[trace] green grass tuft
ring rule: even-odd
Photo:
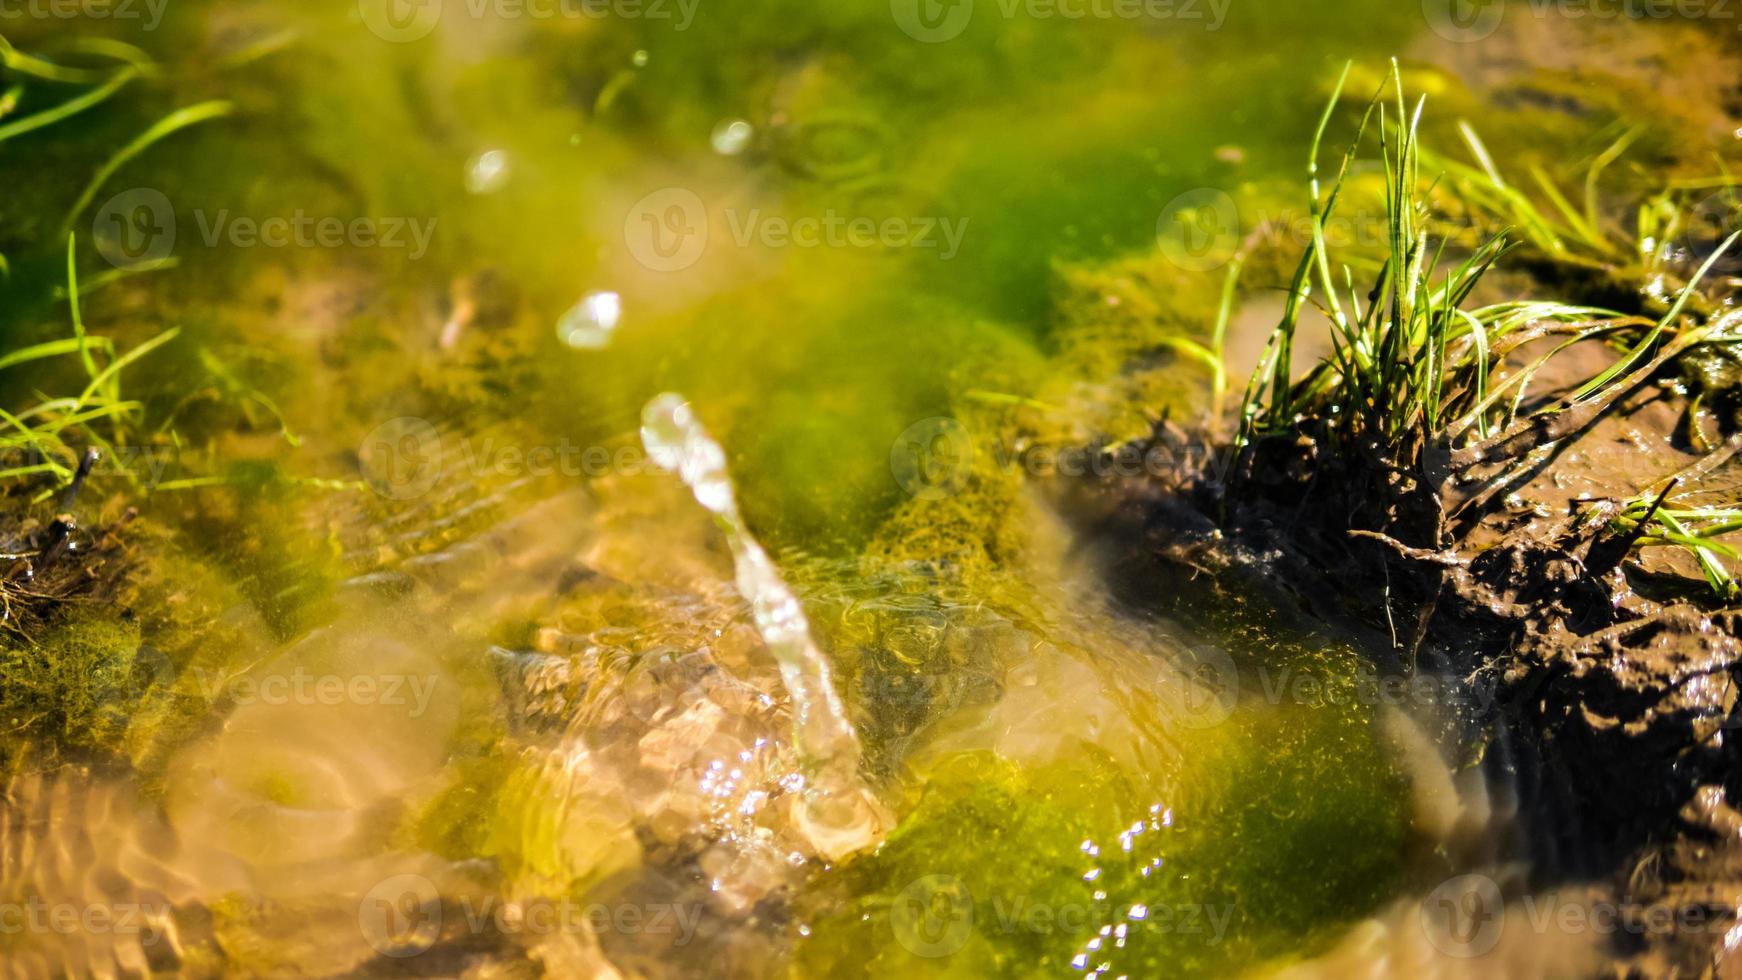
[[[1599,176],[1638,135],[1624,132],[1589,168],[1582,210],[1574,206],[1541,171],[1534,176],[1553,208],[1545,212],[1507,182],[1473,128],[1461,127],[1477,167],[1428,154],[1417,142],[1423,100],[1408,105],[1394,61],[1388,87],[1372,98],[1328,191],[1319,187],[1319,151],[1347,76],[1340,80],[1315,135],[1310,158],[1312,239],[1296,268],[1282,320],[1274,330],[1242,403],[1236,447],[1244,450],[1267,438],[1299,436],[1307,426],[1337,458],[1369,458],[1391,468],[1419,467],[1424,451],[1435,448],[1450,463],[1440,480],[1479,464],[1516,464],[1532,450],[1579,433],[1618,399],[1683,354],[1701,346],[1736,343],[1742,336],[1742,313],[1709,314],[1699,287],[1742,232],[1724,239],[1651,318],[1555,300],[1520,300],[1472,308],[1470,301],[1487,272],[1521,245],[1556,262],[1644,277],[1660,260],[1662,236],[1684,225],[1663,197],[1642,210],[1640,234],[1658,243],[1648,250],[1630,246],[1603,223],[1597,200]],[[1375,276],[1359,291],[1350,264],[1336,261],[1325,244],[1325,228],[1370,127],[1378,128],[1388,227],[1386,252]],[[1735,508],[1648,510],[1649,502],[1633,502],[1621,519],[1652,524],[1638,543],[1690,547],[1719,594],[1734,598],[1737,587],[1717,559],[1737,557],[1733,548],[1713,539],[1730,531]],[[1612,364],[1567,393],[1546,397],[1530,388],[1541,369],[1558,354],[1587,341],[1609,344],[1621,355]],[[1333,350],[1299,378],[1293,364],[1294,341],[1310,309],[1329,326]],[[1431,209],[1428,201],[1447,178],[1466,205],[1467,225],[1455,226]],[[1533,343],[1552,340],[1546,351],[1503,374],[1507,358]],[[1440,172],[1424,180],[1423,163]]]

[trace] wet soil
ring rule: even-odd
[[[1705,503],[1734,492],[1736,439],[1708,452],[1709,428],[1689,439],[1690,412],[1673,370],[1641,373],[1618,399],[1575,431],[1536,432],[1506,460],[1424,444],[1408,466],[1376,450],[1353,459],[1329,456],[1322,428],[1308,419],[1289,437],[1261,441],[1242,454],[1167,422],[1157,424],[1147,446],[1179,464],[1162,476],[1104,479],[1063,491],[1109,560],[1109,582],[1126,603],[1179,615],[1215,606],[1334,636],[1366,651],[1383,671],[1453,674],[1488,695],[1462,724],[1468,764],[1516,785],[1524,834],[1514,859],[1530,861],[1528,890],[1597,882],[1596,896],[1623,909],[1621,926],[1608,939],[1615,972],[1694,976],[1736,967],[1728,944],[1742,892],[1739,753],[1730,733],[1737,718],[1738,611],[1715,598],[1690,556],[1672,549],[1638,549],[1607,520],[1627,501],[1676,479],[1676,498]],[[1615,352],[1590,343],[1557,360],[1535,389],[1545,401],[1559,397],[1613,361]],[[1673,910],[1673,924],[1660,928],[1627,920],[1627,909]],[[1531,355],[1517,350],[1508,362],[1514,370]]]
[[[58,510],[22,505],[22,512],[0,536],[0,632],[25,640],[40,632],[46,621],[79,601],[112,600],[126,565],[121,533],[136,514],[130,509],[85,528],[69,511],[97,455],[87,456],[75,482],[50,503],[61,505]]]

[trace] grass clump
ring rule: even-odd
[[[1490,437],[1517,424],[1529,383],[1546,358],[1500,384],[1492,380],[1505,355],[1541,337],[1567,337],[1549,356],[1585,339],[1631,339],[1627,357],[1577,391],[1570,402],[1597,400],[1669,335],[1681,350],[1707,336],[1680,329],[1679,318],[1692,292],[1691,283],[1663,317],[1654,322],[1609,310],[1558,301],[1520,301],[1466,308],[1483,277],[1516,246],[1510,228],[1484,238],[1461,260],[1447,261],[1448,238],[1430,242],[1431,216],[1421,175],[1422,153],[1416,136],[1424,99],[1409,107],[1397,82],[1394,108],[1374,98],[1328,192],[1320,194],[1317,153],[1331,114],[1322,117],[1311,156],[1313,238],[1296,269],[1283,318],[1248,389],[1241,413],[1244,442],[1293,428],[1301,418],[1332,419],[1340,440],[1372,439],[1395,454],[1413,439]],[[1364,294],[1357,292],[1349,265],[1334,273],[1323,232],[1376,109],[1378,115],[1386,186],[1387,254]],[[1297,381],[1293,371],[1294,339],[1309,305],[1330,324],[1333,354]],[[1559,240],[1534,219],[1535,235]],[[1562,412],[1571,406],[1555,403],[1541,412]],[[1507,196],[1516,213],[1531,207]]]
[[[53,295],[67,304],[72,336],[16,347],[0,355],[0,371],[28,370],[39,376],[54,376],[60,360],[75,356],[84,377],[75,393],[52,398],[35,391],[37,402],[15,411],[0,410],[0,488],[28,480],[34,502],[39,503],[90,474],[92,450],[138,489],[141,482],[128,462],[140,448],[142,403],[123,396],[121,381],[126,368],[177,337],[179,328],[168,329],[123,352],[112,339],[87,332],[82,309],[82,296],[136,269],[118,269],[80,284],[77,239],[71,230],[110,178],[129,162],[175,132],[229,114],[230,104],[215,100],[173,111],[103,160],[61,222],[55,243],[65,242],[65,283]],[[136,46],[109,39],[73,38],[66,45],[67,51],[95,67],[64,64],[21,51],[0,35],[0,62],[16,81],[0,99],[0,119],[19,106],[38,102],[31,90],[39,85],[57,93],[69,86],[85,86],[82,92],[0,125],[0,143],[55,126],[106,102],[134,81],[155,77],[159,71],[150,56]],[[10,262],[0,256],[0,272],[11,278]]]
[[[148,428],[145,401],[124,384],[137,364],[179,337],[179,328],[163,330],[130,347],[87,328],[83,298],[119,277],[147,269],[122,268],[80,280],[78,238],[70,230],[109,178],[135,157],[174,132],[229,111],[221,102],[173,112],[100,163],[49,245],[33,249],[15,279],[11,262],[0,255],[0,271],[13,295],[12,343],[0,350],[0,376],[8,396],[0,412],[0,733],[0,760],[12,766],[41,746],[44,758],[149,753],[164,726],[187,727],[170,692],[193,623],[166,624],[180,593],[160,583],[147,594],[127,585],[128,576],[162,564],[140,559],[122,542],[122,530],[135,515],[111,479],[134,493],[177,486],[159,479],[155,462],[179,443],[167,422]],[[138,47],[110,39],[68,37],[59,46],[68,62],[27,53],[0,36],[0,57],[9,85],[0,95],[0,144],[66,132],[69,122],[107,103],[136,82],[159,76],[155,62]],[[38,317],[63,320],[57,335],[42,339],[33,322]],[[214,611],[196,624],[212,630]],[[169,645],[167,656],[144,640]]]
[[[1416,137],[1425,99],[1408,105],[1394,64],[1390,96],[1374,96],[1328,190],[1320,190],[1318,154],[1337,96],[1321,118],[1310,155],[1312,237],[1294,273],[1283,315],[1243,398],[1236,447],[1246,454],[1248,474],[1308,439],[1323,458],[1352,470],[1366,466],[1371,487],[1351,487],[1357,529],[1401,534],[1413,546],[1438,549],[1448,545],[1445,515],[1457,484],[1481,471],[1487,484],[1508,482],[1523,471],[1534,451],[1565,441],[1588,428],[1618,400],[1692,349],[1737,341],[1742,315],[1700,316],[1697,287],[1736,240],[1734,233],[1709,253],[1657,317],[1557,300],[1522,300],[1473,306],[1482,279],[1521,244],[1574,264],[1603,264],[1621,253],[1598,219],[1595,182],[1603,167],[1627,147],[1620,139],[1591,168],[1584,210],[1576,209],[1539,173],[1539,182],[1556,206],[1552,219],[1505,182],[1474,131],[1463,128],[1479,169],[1428,156]],[[1325,245],[1325,228],[1374,117],[1379,132],[1388,224],[1385,253],[1376,274],[1359,290],[1350,264],[1338,264]],[[1429,161],[1446,170],[1479,215],[1515,223],[1492,233],[1447,235],[1428,204],[1441,179],[1425,181],[1421,169]],[[1586,341],[1608,344],[1620,354],[1608,367],[1571,388],[1535,391],[1532,383],[1551,359]],[[1310,310],[1330,325],[1331,353],[1301,377],[1294,375],[1295,338]]]
[[[14,349],[0,357],[0,372],[27,369],[44,376],[58,363],[74,359],[83,384],[75,393],[52,398],[37,391],[35,403],[15,412],[0,408],[0,508],[7,526],[0,533],[0,636],[30,644],[67,602],[112,586],[120,568],[117,530],[124,519],[84,533],[71,513],[60,513],[45,521],[34,515],[45,504],[67,512],[103,461],[137,488],[143,484],[132,463],[139,459],[142,403],[123,394],[122,375],[128,367],[175,338],[178,331],[171,328],[124,352],[111,339],[87,333],[81,312],[76,269],[76,239],[69,237],[67,255],[68,293],[72,336]]]

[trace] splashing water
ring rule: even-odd
[[[794,710],[794,743],[805,764],[808,781],[798,824],[825,859],[835,860],[875,844],[887,829],[887,817],[859,773],[860,745],[832,682],[830,664],[812,637],[802,606],[742,519],[727,469],[724,451],[707,433],[684,398],[668,393],[656,397],[645,406],[640,437],[653,463],[679,476],[704,508],[713,513],[725,534],[734,559],[736,588],[751,604],[755,625],[776,659]]]

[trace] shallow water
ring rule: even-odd
[[[1663,50],[1686,53],[1673,76],[1731,64],[1709,25],[1509,22],[1487,45],[1447,40],[1413,4],[1205,3],[1162,16],[1069,18],[1053,6],[763,3],[546,18],[488,5],[305,8],[213,0],[167,8],[162,24],[78,24],[143,47],[163,69],[92,114],[13,143],[0,171],[32,192],[0,242],[14,270],[0,324],[11,346],[68,334],[55,223],[101,160],[172,107],[221,96],[235,115],[176,135],[120,169],[75,221],[83,278],[128,271],[84,300],[88,328],[129,348],[173,324],[185,332],[127,374],[143,420],[121,445],[135,478],[101,468],[77,504],[84,523],[141,507],[129,616],[98,606],[66,626],[106,670],[133,671],[103,726],[24,734],[8,751],[0,908],[126,915],[130,923],[36,921],[0,936],[0,973],[238,975],[1182,975],[1502,972],[1555,977],[1596,956],[1597,936],[1518,928],[1481,955],[1425,913],[1443,881],[1471,871],[1526,889],[1508,787],[1474,764],[1455,684],[1384,695],[1360,654],[1237,611],[1120,607],[1053,493],[1087,444],[1113,444],[1209,404],[1207,375],[1163,346],[1169,336],[1207,336],[1231,248],[1269,217],[1278,252],[1292,245],[1310,128],[1344,58],[1368,89],[1397,53],[1445,145],[1459,115],[1477,118],[1490,141],[1552,166],[1589,156],[1630,112],[1652,116],[1629,187],[1731,147],[1717,108],[1649,101]],[[830,699],[806,687],[831,673],[874,804],[849,845],[804,805],[829,767],[793,731]],[[731,482],[686,489],[641,450],[642,407],[675,390],[723,448]],[[828,671],[792,670],[743,590],[746,539],[796,595]],[[1534,47],[1551,67],[1613,50],[1606,87],[1516,57]],[[7,37],[31,51],[69,44],[68,25],[24,21]],[[1283,275],[1259,257],[1242,282],[1243,305],[1260,310]],[[6,398],[65,387],[54,371],[0,371]],[[712,520],[721,487],[733,490],[747,537]],[[1237,366],[1267,323],[1244,314],[1229,345]],[[1345,232],[1358,247],[1375,231],[1359,209]]]

